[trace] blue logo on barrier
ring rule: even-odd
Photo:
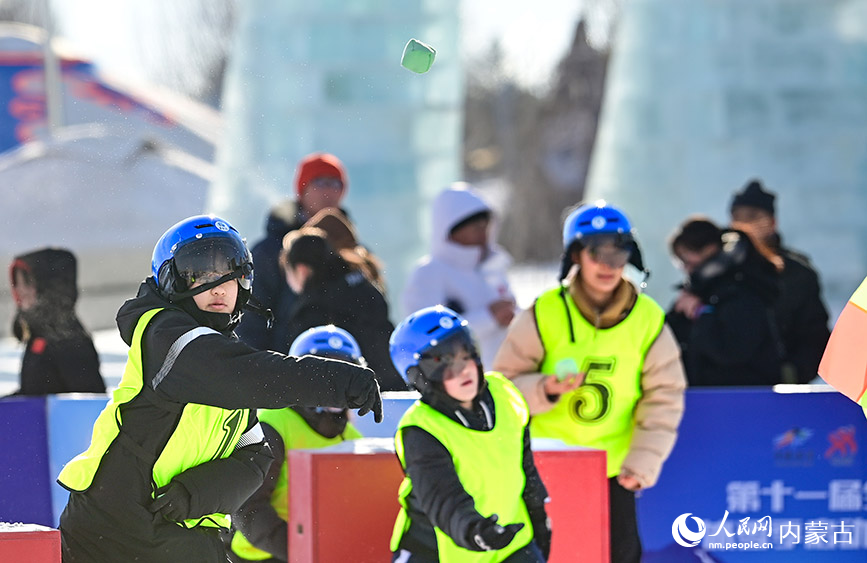
[[[706,532],[704,521],[700,518],[692,516],[692,519],[698,524],[698,531],[694,532],[688,528],[686,520],[693,513],[684,513],[677,517],[672,524],[672,535],[675,541],[680,545],[684,547],[692,547],[697,545],[703,538]]]

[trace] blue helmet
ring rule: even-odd
[[[289,355],[295,356],[312,355],[341,359],[365,366],[366,362],[357,342],[351,334],[343,329],[331,324],[310,328],[299,335],[290,346]]]
[[[171,301],[177,301],[207,290],[235,278],[240,287],[236,311],[240,310],[249,299],[253,278],[253,267],[252,256],[244,241],[236,229],[226,221],[212,215],[199,215],[182,220],[167,230],[156,243],[152,258],[152,274],[161,293]],[[190,287],[198,282],[196,289]]]
[[[478,367],[481,376],[481,361],[467,321],[452,310],[442,305],[438,305],[421,309],[410,315],[399,324],[392,333],[389,343],[392,362],[404,380],[423,394],[431,389],[430,384],[434,382],[441,382],[446,368],[453,353],[455,344],[461,344],[473,358]]]
[[[622,211],[601,199],[594,203],[582,205],[571,212],[564,221],[563,234],[563,250],[568,250],[575,241],[579,241],[591,236],[604,234],[613,235],[618,235],[625,241],[633,240],[632,227],[628,219]]]
[[[583,204],[569,213],[564,222],[563,231],[563,256],[559,278],[561,281],[566,278],[573,264],[571,253],[573,249],[592,245],[593,240],[600,242],[609,240],[629,253],[626,260],[647,277],[649,272],[644,265],[640,249],[634,235],[633,229],[629,220],[621,210],[609,204],[604,200],[598,200],[591,204]]]

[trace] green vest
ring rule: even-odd
[[[416,401],[403,416],[398,425],[395,442],[396,452],[405,471],[404,447],[401,428],[416,426],[430,433],[450,452],[457,475],[467,493],[474,499],[475,508],[483,517],[499,514],[499,524],[525,523],[508,547],[497,551],[477,552],[460,547],[443,531],[435,527],[439,562],[451,563],[495,563],[503,560],[532,541],[533,533],[526,506],[522,497],[526,482],[523,466],[523,435],[529,416],[527,404],[517,388],[499,373],[490,372],[485,375],[495,406],[495,425],[491,431],[480,431],[469,429],[420,401]],[[395,524],[391,544],[391,551],[399,549],[400,540],[410,525],[406,500],[413,486],[407,475],[399,488],[400,511]]]
[[[283,440],[286,453],[293,449],[318,449],[338,444],[344,441],[363,438],[361,433],[349,422],[342,435],[332,438],[326,438],[311,428],[298,413],[290,408],[260,409],[258,415],[260,422],[267,423],[277,431]],[[271,499],[271,504],[281,519],[288,521],[288,463],[284,458]],[[248,560],[262,560],[270,558],[271,554],[255,547],[244,537],[240,531],[236,531],[232,539],[231,548],[238,555]]]
[[[646,353],[661,331],[664,323],[664,312],[654,300],[640,293],[634,307],[625,319],[611,328],[600,329],[584,319],[565,287],[547,290],[535,302],[535,316],[545,354],[539,370],[543,374],[555,374],[557,363],[567,358],[574,359],[580,371],[586,374],[585,382],[576,390],[563,394],[552,410],[531,417],[531,436],[558,439],[567,444],[583,446],[607,451],[607,477],[617,476],[630,447],[634,423],[633,416],[635,407],[642,395],[641,376]]]
[[[162,451],[157,454],[153,469],[153,482],[157,489],[168,485],[173,477],[190,468],[212,460],[229,456],[247,427],[251,411],[245,409],[231,410],[197,404],[184,404],[180,410],[180,420]],[[141,342],[144,331],[150,320],[163,309],[153,309],[145,313],[138,321],[130,348],[127,363],[118,388],[113,392],[112,397],[95,422],[90,447],[64,466],[57,481],[70,491],[83,492],[89,488],[105,453],[115,440],[119,440],[122,445],[129,448],[143,460],[154,457],[132,441],[122,430],[122,415],[120,406],[132,400],[142,393],[153,393],[149,388],[143,388]],[[211,514],[199,518],[186,520],[184,524],[188,528],[197,525],[229,527],[229,518],[222,514]]]

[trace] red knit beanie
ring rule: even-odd
[[[298,166],[296,177],[296,192],[298,197],[302,195],[304,188],[314,179],[322,176],[339,178],[343,184],[343,190],[346,191],[348,187],[348,179],[343,164],[336,156],[326,153],[314,153],[304,157]]]

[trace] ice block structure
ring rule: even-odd
[[[680,276],[669,257],[666,238],[689,213],[703,213],[726,223],[731,196],[752,178],[760,178],[768,189],[777,193],[777,220],[785,244],[808,254],[822,277],[824,296],[833,320],[867,271],[867,118],[867,2],[807,2],[784,0],[733,0],[726,2],[695,2],[688,0],[634,0],[623,3],[613,48],[600,125],[588,179],[588,199],[605,198],[623,207],[635,226],[652,274],[647,291],[668,307]]]
[[[218,176],[209,193],[208,209],[229,218],[253,244],[263,237],[266,217],[271,204],[294,195],[295,164],[306,154],[322,150],[336,155],[345,163],[350,180],[345,205],[357,227],[360,240],[383,260],[395,319],[400,317],[396,297],[413,262],[428,250],[421,240],[426,230],[427,204],[439,189],[460,178],[463,88],[459,50],[459,1],[430,2],[415,0],[351,3],[335,0],[317,2],[253,0],[239,4],[238,34],[226,74],[223,111],[226,122],[225,139],[217,153]],[[438,47],[437,65],[424,75],[409,73],[399,65],[405,44],[414,36]]]

